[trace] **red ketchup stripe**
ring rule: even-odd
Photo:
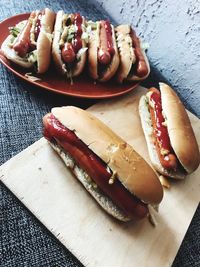
[[[154,114],[156,121],[156,125],[155,134],[162,148],[168,150],[169,153],[172,150],[168,133],[167,127],[162,124],[166,121],[165,120],[162,113],[161,95],[159,91],[157,90],[158,91],[153,91],[150,97],[150,101],[153,103],[154,109]]]
[[[162,110],[161,95],[159,91],[155,88],[151,88],[150,90],[152,93],[150,97],[150,100],[153,105],[154,109],[150,104],[150,110],[152,122],[154,130],[154,134],[156,138],[156,142],[157,152],[159,156],[160,161],[163,166],[164,167],[168,169],[176,169],[178,163],[175,155],[171,146],[168,132],[167,127],[162,124],[165,122],[164,116],[163,118]],[[161,151],[165,150],[164,155]]]
[[[65,127],[51,114],[46,118],[44,124],[45,128],[44,133],[45,138],[51,141],[55,140],[63,149],[67,151],[81,168],[90,176],[101,190],[120,208],[131,218],[138,219],[142,219],[147,215],[148,211],[147,205],[143,203],[129,192],[120,182],[118,179],[115,179],[113,184],[109,185],[109,179],[111,178],[112,174],[106,169],[107,165],[99,158],[71,131]]]
[[[74,24],[77,28],[77,33],[76,31],[75,37],[73,43],[73,48],[75,53],[79,53],[78,52],[82,47],[82,38],[81,40],[82,32],[82,26],[83,20],[82,16],[78,13],[76,13],[75,16],[74,20]]]
[[[113,46],[112,28],[110,23],[107,19],[107,21],[100,21],[100,34],[99,32],[100,45],[98,51],[98,60],[100,64],[106,65],[110,64],[111,60],[115,53],[115,50]]]
[[[32,25],[32,24],[31,20],[35,18],[36,14],[35,12],[32,12],[26,24],[19,35],[16,42],[13,47],[13,48],[17,53],[20,57],[25,57],[27,53],[31,51],[32,47],[31,49],[30,33]]]
[[[106,31],[107,42],[108,52],[110,53],[111,57],[115,54],[115,51],[113,45],[112,29],[110,22],[108,20],[104,22],[104,26]]]
[[[61,51],[62,58],[65,63],[73,63],[76,59],[76,55],[78,52],[82,47],[82,38],[81,40],[82,32],[82,26],[83,20],[82,16],[78,13],[74,14],[74,21],[73,23],[77,30],[74,36],[72,43],[66,42],[63,47]],[[68,25],[69,26],[72,24]]]
[[[37,21],[35,27],[35,41],[37,41],[41,28],[41,22],[42,16],[42,12],[40,12],[38,16]]]

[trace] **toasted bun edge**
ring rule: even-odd
[[[117,45],[119,53],[120,62],[116,77],[118,82],[121,83],[126,79],[131,69],[133,60],[134,58],[133,51],[131,51],[129,44],[127,41],[127,38],[125,41],[125,36],[130,33],[130,25],[126,24],[124,25],[119,25],[116,27],[115,28]],[[131,38],[129,35],[128,39]]]
[[[163,83],[159,83],[160,87],[162,104],[163,111],[166,117],[169,136],[172,147],[181,164],[187,172],[187,173],[191,173],[195,171],[198,167],[200,162],[200,156],[198,144],[189,118],[184,106],[179,98],[175,92],[171,87]]]
[[[45,13],[42,18],[42,24],[40,32],[38,37],[37,44],[37,59],[38,73],[44,73],[48,70],[50,63],[51,59],[51,55],[52,35],[52,31],[55,17],[55,13],[50,10],[51,9],[46,8],[45,11]]]
[[[92,31],[92,32],[89,37],[88,48],[88,65],[89,75],[95,80],[99,79],[98,78],[98,67],[97,69],[98,62],[97,53],[99,45],[99,38],[100,24],[99,22],[95,22],[97,23],[97,29]]]

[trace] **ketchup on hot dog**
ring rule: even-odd
[[[18,37],[16,42],[13,47],[13,49],[17,52],[20,57],[25,57],[28,52],[30,52],[31,47],[30,34],[31,29],[32,25],[32,20],[35,18],[36,14],[35,12],[32,12],[26,24],[21,32]]]
[[[178,162],[176,157],[171,146],[168,131],[166,126],[164,125],[165,121],[164,116],[163,118],[162,110],[161,95],[158,89],[154,88],[151,88],[150,91],[151,92],[150,99],[152,105],[149,106],[150,110],[151,118],[153,126],[155,138],[156,139],[155,143],[157,152],[159,157],[159,159],[163,167],[167,169],[171,169],[176,170]]]
[[[76,56],[74,50],[72,46],[72,44],[67,42],[67,43],[64,44],[64,46],[61,51],[62,59],[65,60],[63,61],[67,63],[71,63],[75,60]]]
[[[35,33],[34,31],[35,35],[35,41],[37,41],[41,28],[41,22],[42,16],[44,13],[45,12],[42,13],[40,12],[37,19],[35,27]]]
[[[82,32],[82,26],[83,20],[82,16],[78,13],[76,13],[73,17],[73,21],[74,25],[76,28],[76,32],[74,35],[74,37],[72,43],[66,42],[63,47],[61,51],[62,58],[65,63],[71,63],[76,59],[76,55],[78,52],[82,47],[82,38],[81,40]]]
[[[98,57],[99,63],[104,64],[102,65],[107,65],[110,63],[115,52],[113,45],[112,29],[111,26],[110,22],[108,20],[106,21],[100,21],[100,37],[99,35],[100,41],[100,46],[98,52]]]
[[[112,185],[109,184],[109,180],[112,176],[112,172],[107,170],[107,165],[98,157],[79,139],[77,137],[74,132],[71,131],[60,123],[51,113],[46,120],[45,124],[44,135],[49,141],[56,140],[57,144],[69,153],[73,158],[78,166],[80,166],[94,181],[97,185],[105,194],[111,198],[111,200],[129,216],[132,218],[140,219],[145,217],[147,215],[148,211],[147,205],[142,202],[133,195],[122,185],[117,178]]]
[[[77,29],[74,40],[73,41],[73,48],[75,53],[77,53],[82,47],[82,38],[81,40],[82,32],[82,25],[83,21],[82,16],[78,13],[76,13],[74,19],[74,24]]]

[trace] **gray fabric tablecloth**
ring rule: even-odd
[[[85,108],[96,102],[92,100],[80,100],[53,94],[30,85],[16,77],[2,65],[0,65],[0,163],[3,163],[39,139],[42,135],[41,119],[43,115],[50,111],[51,107],[72,104]],[[18,200],[1,182],[0,184],[0,266],[8,267],[19,266],[81,266],[81,264]],[[79,12],[92,19],[108,18],[108,15],[101,10],[97,10],[95,6],[88,1],[61,1],[52,2],[48,0],[44,1],[34,1],[0,0],[0,21],[16,14],[29,12],[36,9],[42,9],[45,7],[49,7],[56,11],[63,8],[66,12]],[[200,266],[200,258],[199,254],[200,248],[200,209],[198,208],[176,258],[172,266]],[[159,79],[154,72],[146,84],[151,84],[155,79]]]

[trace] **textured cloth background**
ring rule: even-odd
[[[42,136],[41,119],[43,115],[50,111],[51,107],[71,104],[79,106],[84,108],[96,102],[94,101],[79,100],[50,93],[32,86],[24,82],[15,76],[2,65],[0,65],[0,162],[1,164],[37,140]],[[67,249],[30,213],[13,195],[1,182],[0,184],[0,266],[10,267],[17,266],[82,266]],[[84,15],[92,19],[106,18],[108,16],[101,10],[97,10],[94,5],[87,1],[58,1],[54,2],[49,0],[43,1],[34,1],[0,0],[0,21],[16,14],[29,12],[35,9],[42,9],[45,7],[49,7],[56,11],[63,8],[66,12],[80,12]],[[199,224],[200,218],[200,210],[199,207],[173,265],[174,266],[200,266],[200,259],[199,255],[200,247],[200,228]],[[152,85],[152,79],[159,79],[154,72],[146,84]]]

